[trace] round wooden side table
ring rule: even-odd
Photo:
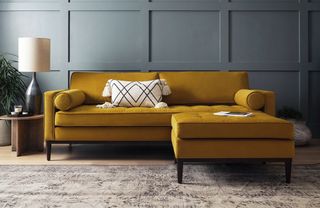
[[[43,121],[44,115],[32,115],[34,116],[18,117],[4,116],[0,116],[0,120],[6,120],[11,121],[11,139],[12,151],[16,151],[17,156],[21,156],[23,154],[30,151],[36,151],[43,152],[44,148],[43,129]]]

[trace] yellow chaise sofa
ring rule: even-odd
[[[256,159],[278,161],[282,161],[286,163],[287,182],[290,182],[291,160],[294,155],[293,129],[291,124],[283,120],[275,118],[275,94],[270,91],[249,89],[248,76],[247,72],[122,72],[118,73],[90,72],[73,72],[70,78],[70,89],[45,92],[45,137],[47,148],[47,159],[50,160],[52,144],[59,143],[122,142],[136,142],[140,141],[149,142],[172,141],[178,163],[180,182],[182,177],[181,165],[188,160],[200,159]],[[138,107],[128,108],[120,107],[101,109],[95,106],[111,100],[102,96],[102,92],[108,79],[113,79],[133,81],[143,81],[157,79],[166,79],[172,93],[162,99],[170,106],[167,108],[154,108]],[[258,115],[251,118],[226,118],[216,117],[212,114],[219,111],[253,112]],[[222,147],[226,151],[219,151]]]

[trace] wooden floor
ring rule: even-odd
[[[173,164],[173,152],[170,144],[145,145],[147,144],[124,145],[106,144],[94,145],[74,145],[71,152],[68,149],[68,145],[53,145],[52,154],[52,161],[46,161],[45,153],[36,153],[25,155],[20,157],[16,157],[16,153],[11,151],[11,146],[0,147],[0,165],[13,165],[17,164],[30,165],[164,165]],[[308,146],[300,147],[296,147],[296,156],[293,162],[295,164],[320,164],[320,139],[313,139]]]

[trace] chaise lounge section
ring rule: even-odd
[[[240,161],[248,161],[252,160],[266,162],[264,161],[285,162],[286,183],[290,183],[291,173],[291,162],[294,155],[293,128],[291,123],[282,119],[277,118],[261,112],[253,112],[254,116],[245,118],[239,117],[223,117],[214,115],[210,112],[201,112],[197,113],[183,113],[172,115],[172,143],[177,163],[178,174],[178,182],[182,184],[183,162],[219,161],[223,160]]]

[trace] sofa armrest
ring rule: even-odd
[[[275,116],[276,112],[275,101],[275,93],[272,91],[263,90],[255,89],[240,89],[235,95],[235,102],[239,105],[241,105],[253,110],[262,110],[266,113],[270,115]]]
[[[44,93],[44,139],[48,141],[53,140],[55,139],[54,134],[55,115],[56,110],[57,110],[54,105],[54,100],[57,94],[66,90],[55,90],[53,91],[48,91]]]
[[[276,116],[276,96],[274,92],[273,91],[261,90],[257,89],[256,91],[257,91],[263,94],[265,98],[265,104],[263,110],[266,113],[273,116]]]
[[[70,89],[72,90],[68,90],[60,92],[55,96],[54,100],[54,104],[56,108],[63,111],[67,111],[75,107],[79,106],[83,104],[85,100],[85,94],[83,91],[76,89]]]

